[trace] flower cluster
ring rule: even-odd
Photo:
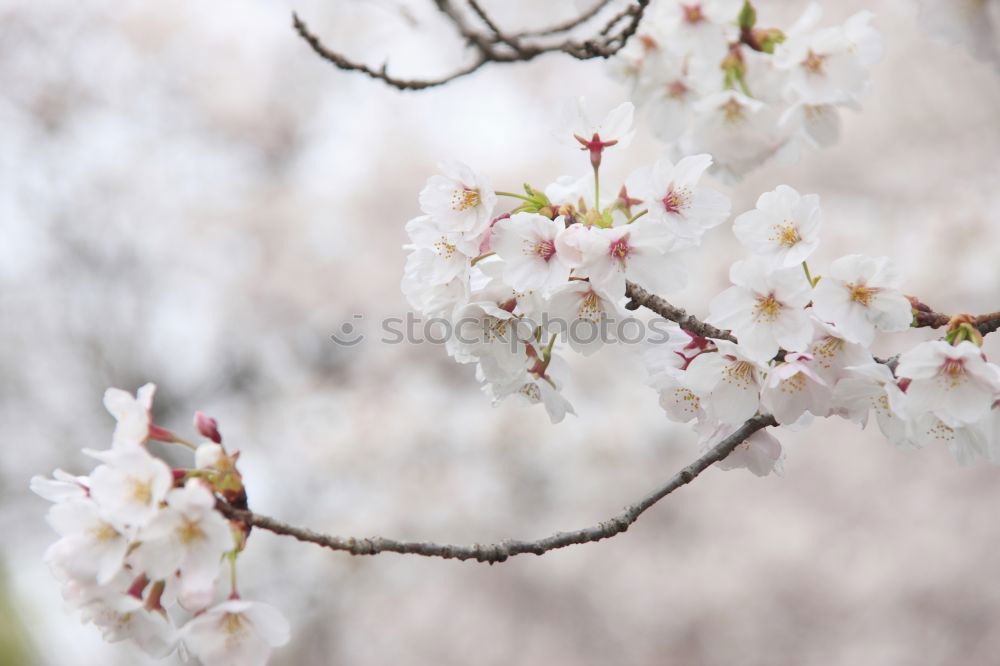
[[[754,209],[736,216],[731,229],[750,255],[731,267],[731,286],[710,301],[708,322],[718,339],[694,334],[671,322],[665,340],[646,349],[648,371],[669,419],[692,422],[706,448],[724,439],[757,414],[770,414],[779,425],[803,426],[816,417],[840,416],[865,425],[872,410],[885,436],[893,443],[917,447],[935,440],[947,441],[962,464],[982,457],[1000,463],[1000,368],[984,358],[981,335],[968,318],[955,317],[944,340],[925,342],[889,362],[874,357],[870,349],[879,333],[904,331],[914,325],[914,302],[900,291],[901,280],[889,258],[848,255],[832,262],[824,276],[812,276],[807,260],[819,246],[822,218],[819,197],[782,185],[760,196]],[[634,170],[614,197],[601,196],[599,171],[605,150],[630,140],[631,103],[615,108],[603,123],[592,122],[579,102],[562,128],[590,158],[593,177],[560,179],[541,190],[525,184],[525,195],[494,191],[487,180],[461,164],[445,164],[419,195],[423,214],[406,224],[410,242],[402,288],[415,310],[450,324],[453,331],[470,324],[473,333],[449,338],[446,351],[459,363],[476,364],[476,375],[494,401],[513,396],[544,405],[554,423],[573,410],[559,391],[565,370],[555,356],[557,340],[566,339],[573,350],[589,355],[603,342],[616,342],[606,335],[584,338],[579,326],[596,327],[623,314],[629,282],[662,295],[686,285],[681,253],[700,244],[703,233],[729,219],[730,201],[725,195],[701,185],[713,158],[703,153]],[[780,468],[783,450],[773,435],[761,429],[721,463],[725,468],[746,467],[760,476]],[[502,195],[519,199],[515,209],[501,213],[496,205]]]
[[[869,69],[881,58],[881,35],[870,25],[871,11],[858,12],[840,26],[820,27],[821,9],[814,2],[789,29],[758,28],[756,13],[751,3],[738,0],[661,0],[653,3],[638,35],[613,59],[612,72],[631,86],[633,99],[650,113],[652,129],[679,154],[710,153],[715,159],[714,173],[735,180],[772,157],[795,161],[802,147],[826,147],[839,141],[841,107],[857,109],[869,86]]]
[[[496,401],[510,396],[545,405],[554,423],[574,410],[560,393],[561,379],[553,347],[558,337],[567,338],[572,349],[588,355],[608,339],[609,323],[620,319],[628,279],[665,293],[684,286],[686,278],[679,253],[698,244],[705,231],[725,221],[731,209],[728,197],[700,184],[712,161],[708,155],[688,156],[675,163],[665,159],[633,173],[616,196],[601,196],[597,174],[606,148],[626,145],[631,135],[632,104],[627,103],[612,111],[603,123],[592,123],[580,103],[573,111],[566,134],[589,156],[594,178],[562,178],[540,191],[526,184],[525,195],[493,191],[487,179],[461,164],[443,164],[440,175],[431,177],[419,198],[423,213],[405,226],[411,242],[401,289],[420,314],[447,320],[458,334],[448,340],[447,351],[459,363],[474,363],[485,390]],[[520,205],[501,214],[497,207],[498,195],[515,198]]]
[[[239,452],[226,452],[215,420],[197,412],[194,426],[207,441],[197,447],[152,422],[151,411],[155,387],[148,383],[133,396],[119,389],[108,389],[103,402],[117,421],[109,450],[83,450],[100,463],[88,476],[74,476],[57,469],[52,478],[33,477],[31,490],[53,503],[46,517],[60,537],[46,552],[45,560],[62,585],[64,599],[82,611],[83,619],[94,623],[109,642],[131,639],[153,657],[165,657],[178,649],[196,656],[205,666],[263,665],[272,648],[288,642],[289,626],[278,610],[264,603],[240,599],[236,589],[236,560],[245,543],[246,531],[241,523],[228,521],[217,509],[218,497],[234,505],[245,504],[245,492],[236,464]],[[193,450],[195,466],[191,468],[172,468],[149,452],[147,442],[152,440],[183,445]],[[229,573],[229,599],[217,602],[217,583],[225,568]]]
[[[779,425],[806,425],[816,417],[839,416],[864,425],[873,411],[885,437],[896,445],[918,447],[936,441],[946,442],[962,465],[981,458],[1000,463],[1000,366],[988,362],[980,347],[983,337],[962,317],[954,319],[945,340],[927,341],[902,354],[897,363],[877,360],[869,350],[878,332],[905,331],[913,322],[913,304],[899,291],[900,279],[888,258],[851,255],[832,261],[827,275],[812,277],[806,259],[818,245],[821,214],[817,195],[802,195],[785,185],[760,196],[755,209],[736,217],[732,230],[752,256],[732,266],[730,287],[710,301],[708,323],[730,330],[738,341],[704,338],[675,327],[670,342],[646,352],[651,381],[669,418],[681,422],[695,421],[704,447],[712,446],[758,412],[771,414]],[[724,463],[726,467],[744,466],[760,476],[781,468],[781,444],[763,430],[748,439]]]

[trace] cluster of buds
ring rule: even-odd
[[[51,478],[33,477],[31,490],[53,503],[46,517],[60,537],[45,553],[45,561],[62,585],[64,599],[82,612],[83,620],[93,622],[109,642],[132,640],[153,657],[166,657],[178,649],[199,659],[204,666],[263,665],[272,649],[288,641],[289,626],[279,611],[266,604],[242,599],[237,590],[237,558],[245,546],[248,529],[242,522],[228,520],[218,508],[222,502],[237,508],[246,508],[246,494],[237,465],[239,451],[226,452],[215,420],[197,412],[193,424],[205,441],[198,446],[151,422],[155,386],[147,383],[134,396],[114,387],[106,392],[103,403],[117,421],[110,450],[83,450],[101,463],[86,476],[75,476],[57,469]],[[148,441],[181,445],[193,451],[194,467],[173,468],[149,451]],[[218,599],[221,578],[228,579],[228,599]]]
[[[713,173],[732,181],[773,157],[795,161],[803,147],[826,147],[839,141],[841,107],[857,109],[869,86],[869,69],[881,58],[881,35],[869,25],[872,14],[866,10],[852,16],[842,26],[820,27],[820,5],[813,3],[788,30],[758,27],[756,10],[748,0],[659,0],[652,3],[638,35],[613,59],[612,72],[630,84],[634,101],[649,112],[653,129],[677,154],[711,153],[716,161]]]

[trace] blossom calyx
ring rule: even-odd
[[[984,341],[982,333],[976,328],[974,319],[971,315],[965,314],[960,314],[952,317],[949,322],[947,331],[944,339],[954,347],[964,341],[969,341],[982,348]]]
[[[515,213],[522,212],[546,214],[548,216],[545,211],[552,212],[558,207],[553,205],[545,194],[541,191],[532,188],[529,184],[525,183],[523,187],[527,195],[522,204],[513,211]]]

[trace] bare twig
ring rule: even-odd
[[[611,0],[601,0],[593,5],[590,9],[586,11],[574,19],[542,29],[525,31],[518,34],[517,37],[541,37],[553,35],[569,31],[585,23],[595,16],[605,7],[610,4]]]
[[[910,298],[914,314],[914,327],[940,328],[949,324],[954,316],[937,312],[915,298]],[[993,312],[971,317],[971,323],[984,336],[1000,328],[1000,312]]]
[[[476,71],[488,61],[482,56],[469,65],[450,74],[436,79],[417,80],[413,79],[401,79],[391,76],[387,73],[385,65],[379,70],[374,70],[363,64],[354,62],[341,55],[326,48],[316,36],[309,31],[308,26],[293,12],[293,26],[298,33],[313,49],[319,56],[343,70],[360,72],[370,77],[381,81],[393,87],[403,90],[419,90],[439,86]]]
[[[626,531],[643,513],[665,497],[693,480],[711,465],[724,459],[752,434],[766,427],[777,425],[771,415],[758,415],[748,420],[737,430],[673,476],[670,480],[618,514],[595,526],[567,532],[560,532],[536,541],[508,540],[492,544],[476,544],[469,546],[401,541],[379,537],[362,538],[327,535],[304,528],[295,527],[269,517],[233,507],[220,501],[219,508],[228,517],[248,525],[338,551],[343,551],[355,555],[374,555],[387,552],[493,563],[502,562],[513,556],[528,553],[537,555],[568,546],[599,541]]]
[[[671,304],[661,297],[651,293],[636,283],[629,281],[626,285],[626,296],[630,299],[625,307],[631,310],[644,307],[657,314],[680,325],[681,328],[700,336],[737,342],[736,338],[727,330],[721,330],[686,313],[686,311]],[[936,312],[915,299],[911,299],[913,306],[914,319],[913,328],[923,327],[938,328],[948,325],[953,316]],[[971,317],[972,323],[983,336],[1000,329],[1000,311]],[[889,363],[894,359],[875,359],[881,363]]]
[[[342,70],[359,72],[402,90],[418,90],[439,86],[471,73],[488,63],[529,62],[541,55],[549,53],[562,53],[581,60],[610,57],[619,51],[637,30],[650,0],[637,0],[622,13],[615,16],[595,38],[580,42],[568,39],[554,44],[527,44],[520,41],[533,33],[508,35],[491,19],[476,0],[470,0],[470,6],[479,18],[488,27],[489,33],[481,32],[470,26],[463,13],[454,6],[450,0],[434,0],[436,6],[454,25],[465,41],[477,51],[477,56],[470,64],[448,75],[431,79],[402,79],[388,75],[385,65],[378,70],[356,62],[325,46],[322,42],[297,15],[293,13],[293,26],[296,31],[320,57]],[[627,17],[625,24],[618,32],[611,29]],[[547,34],[561,32],[562,26],[541,32]],[[600,3],[589,16],[596,14],[606,3]]]
[[[626,295],[630,300],[626,307],[634,310],[640,306],[644,307],[661,316],[680,325],[684,329],[702,337],[727,340],[733,342],[737,342],[736,338],[728,331],[724,331],[702,321],[691,315],[687,314],[685,310],[674,306],[661,297],[651,293],[636,283],[629,281],[626,284]]]

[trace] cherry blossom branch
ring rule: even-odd
[[[646,511],[671,493],[694,480],[711,465],[724,459],[738,446],[754,433],[766,427],[778,425],[773,416],[757,415],[745,422],[741,427],[677,473],[664,484],[618,514],[594,526],[567,532],[560,532],[535,541],[507,540],[492,544],[476,544],[468,546],[420,542],[401,541],[380,537],[362,538],[327,535],[305,528],[296,527],[267,516],[236,508],[220,501],[219,508],[227,517],[264,530],[334,550],[347,552],[353,555],[375,555],[386,552],[492,563],[502,562],[513,556],[529,553],[537,555],[573,545],[594,542],[609,538],[626,531]]]
[[[682,309],[671,304],[661,297],[651,293],[636,283],[629,281],[626,285],[626,297],[630,299],[626,305],[627,309],[634,310],[642,306],[661,316],[680,325],[681,328],[699,336],[727,340],[735,343],[737,340],[728,330],[724,331],[702,321]],[[914,328],[928,327],[936,329],[948,325],[954,316],[936,312],[915,298],[911,298],[914,315]],[[1000,329],[1000,311],[971,317],[971,323],[984,336]]]
[[[527,62],[547,53],[563,53],[577,59],[607,58],[618,52],[636,32],[650,0],[637,0],[615,16],[601,29],[596,37],[581,42],[569,39],[551,44],[526,44],[521,41],[526,38],[537,38],[562,33],[581,25],[598,14],[611,0],[602,1],[572,21],[545,29],[511,34],[505,33],[475,0],[468,0],[472,11],[487,28],[485,32],[470,26],[462,12],[449,0],[434,0],[436,6],[454,25],[458,32],[477,52],[475,59],[464,67],[442,77],[426,79],[403,79],[388,75],[386,63],[376,69],[350,59],[324,45],[318,36],[310,31],[305,22],[293,12],[293,27],[318,56],[342,70],[359,72],[401,90],[419,90],[439,86],[476,71],[487,63],[504,63]],[[618,30],[613,29],[624,21],[624,25]]]
[[[631,300],[625,305],[628,310],[634,310],[642,306],[663,317],[680,325],[682,329],[686,330],[698,336],[726,340],[736,343],[737,339],[728,331],[721,330],[686,313],[686,311],[671,304],[661,297],[651,293],[634,282],[626,281],[626,297]]]
[[[938,328],[949,325],[953,316],[936,312],[915,298],[911,298],[915,320],[914,327],[923,327]],[[970,323],[984,336],[997,330],[1000,326],[1000,311],[971,317]]]

